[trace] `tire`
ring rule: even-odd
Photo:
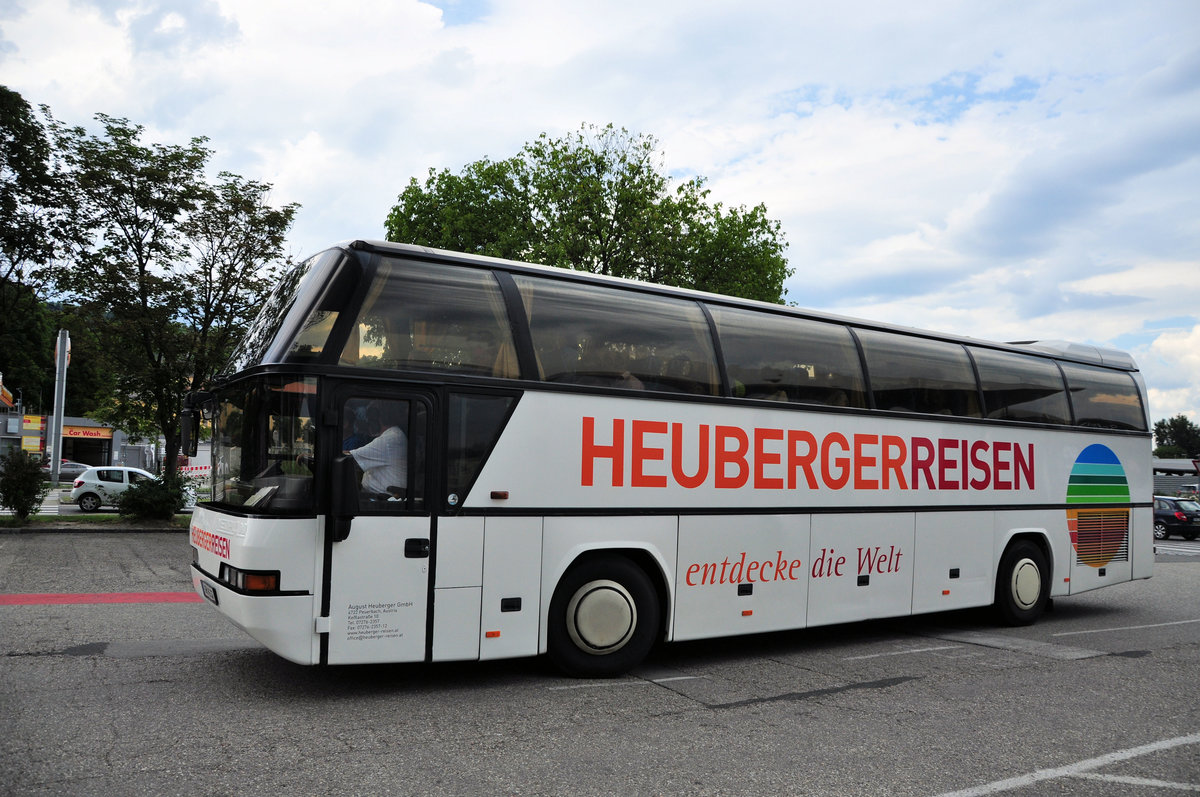
[[[1182,535],[1184,540],[1189,541],[1193,541],[1197,539],[1197,533],[1191,532]]]
[[[1156,521],[1154,525],[1154,538],[1157,540],[1162,540],[1166,539],[1170,536],[1164,523]]]
[[[1050,584],[1050,572],[1047,558],[1041,547],[1028,540],[1017,540],[1009,545],[1001,559],[996,581],[995,608],[1002,623],[1013,626],[1029,625],[1038,619],[1044,611],[1049,600]]]
[[[579,677],[612,677],[622,674],[642,661],[657,640],[661,626],[661,609],[658,596],[650,579],[644,571],[627,558],[609,555],[585,561],[569,569],[557,586],[550,606],[548,636],[548,652],[550,660],[565,673]]]
[[[78,499],[77,504],[81,512],[86,512],[88,513],[97,511],[102,505],[101,500],[97,495],[90,493],[86,493]]]

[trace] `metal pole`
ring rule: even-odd
[[[65,402],[66,372],[69,360],[70,342],[68,330],[60,329],[56,346],[56,374],[53,415],[51,417],[51,427],[47,431],[47,454],[50,458],[51,481],[54,485],[59,481],[61,458],[62,437]]]

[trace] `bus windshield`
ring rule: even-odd
[[[313,504],[312,473],[309,466],[315,447],[314,413],[317,382],[316,377],[264,376],[231,385],[219,394],[213,419],[214,503],[269,513],[293,513],[311,511]]]

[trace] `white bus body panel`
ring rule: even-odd
[[[321,584],[320,555],[322,540],[318,523],[310,518],[292,519],[250,518],[227,515],[199,505],[193,512],[189,535],[191,544],[197,551],[197,565],[209,578],[192,569],[193,586],[197,593],[206,598],[204,584],[217,596],[216,608],[235,624],[278,655],[300,664],[313,664],[319,660],[319,638],[314,631],[314,619],[319,600],[313,586]],[[239,594],[216,580],[224,562],[245,570],[276,570],[280,572],[280,590],[306,593],[301,595],[253,596]]]
[[[858,513],[850,515],[818,515],[813,517],[809,559],[812,579],[809,589],[808,625],[814,626],[911,613],[915,516],[911,513]]]
[[[435,588],[480,587],[483,583],[484,531],[484,518],[476,516],[438,518],[438,545]]]
[[[987,532],[993,528],[996,513],[988,511],[929,513],[915,516],[916,530],[914,547],[912,609],[913,614],[960,609],[991,604],[993,600],[996,561],[993,552],[993,538]]]
[[[808,600],[809,515],[720,516],[708,515],[679,517],[679,556],[675,572],[676,596],[672,639],[684,640],[803,627]]]
[[[1131,555],[1133,562],[1132,578],[1137,579],[1151,578],[1154,562],[1153,511],[1150,506],[1133,509],[1131,523]]]
[[[332,545],[328,657],[329,664],[423,661],[425,657],[430,559],[405,557],[406,540],[430,539],[430,517],[367,516],[353,518],[348,538]]]
[[[483,660],[537,655],[539,643],[541,593],[542,519],[537,517],[488,517],[485,522],[482,621],[483,638],[479,642],[479,658]]]
[[[445,517],[438,519],[438,549],[435,567],[433,661],[477,660],[480,653],[484,542],[484,517]]]
[[[480,651],[480,612],[482,593],[482,587],[452,587],[434,589],[434,633],[432,655],[433,661],[478,660]]]

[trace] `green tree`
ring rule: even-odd
[[[1200,458],[1200,428],[1183,414],[1157,421],[1152,429],[1156,445],[1155,456],[1162,458]]]
[[[45,130],[26,101],[16,92],[0,85],[0,370],[7,385],[29,396],[52,392],[52,358],[53,330],[42,301],[54,252],[55,226],[59,216],[57,209],[61,198],[51,171],[51,148]]]
[[[276,277],[283,241],[298,205],[273,208],[267,203],[270,186],[223,172],[214,185],[204,177],[211,153],[200,136],[183,145],[142,144],[142,126],[98,113],[99,135],[49,119],[50,134],[61,159],[61,176],[77,199],[73,220],[72,265],[58,283],[96,323],[99,335],[110,354],[115,392],[91,415],[121,428],[136,438],[166,438],[166,470],[173,473],[179,446],[179,414],[184,394],[205,384],[224,361]]]
[[[38,510],[50,489],[50,484],[43,479],[40,466],[37,460],[17,446],[8,450],[0,460],[0,505],[11,510],[19,523],[24,524],[30,516]]]
[[[511,159],[495,162],[485,159],[467,165],[460,174],[431,169],[424,184],[412,178],[384,223],[390,240],[523,260],[774,302],[782,301],[784,280],[791,274],[783,254],[786,247],[779,222],[768,218],[765,206],[725,208],[719,203],[711,204],[703,177],[690,178],[672,189],[654,138],[616,129],[611,124],[603,128],[585,125],[578,132],[556,140],[543,134]]]

